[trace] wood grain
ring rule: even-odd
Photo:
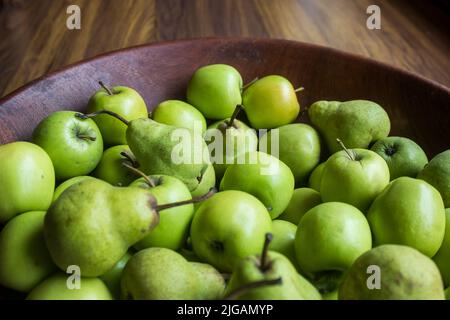
[[[0,91],[0,96],[4,96],[17,88],[34,79],[68,64],[112,50],[156,41],[213,36],[237,36],[282,38],[309,42],[332,47],[367,56],[417,73],[450,87],[450,44],[448,32],[450,25],[448,8],[430,1],[381,0],[276,0],[68,0],[0,0]],[[377,4],[381,7],[382,30],[368,30],[365,26],[367,17],[366,9],[369,4]],[[81,30],[68,30],[65,25],[67,17],[66,7],[75,3],[81,7]]]

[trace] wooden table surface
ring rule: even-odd
[[[450,87],[450,40],[448,31],[450,27],[450,8],[444,0],[438,2],[410,0],[249,0],[51,0],[0,0],[0,98],[34,79],[68,64],[112,50],[151,42],[187,38],[218,36],[270,37],[304,41],[332,47],[370,57],[422,75]],[[68,30],[66,26],[67,6],[77,4],[81,10],[81,30]],[[372,4],[378,5],[381,10],[381,30],[366,29],[367,7]]]

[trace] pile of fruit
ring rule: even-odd
[[[421,147],[408,138],[389,136],[390,120],[384,109],[374,101],[316,101],[301,114],[296,89],[284,76],[268,75],[244,85],[240,73],[230,65],[216,64],[198,68],[187,86],[186,101],[172,100],[160,102],[149,116],[144,99],[132,88],[120,86],[110,88],[105,85],[91,97],[85,112],[59,111],[42,120],[34,130],[31,142],[14,142],[0,146],[0,279],[1,286],[25,293],[28,299],[421,299],[445,299],[445,288],[450,286],[450,149],[429,160]],[[299,117],[308,116],[311,124],[293,122]]]

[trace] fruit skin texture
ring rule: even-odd
[[[187,101],[199,110],[206,118],[219,120],[231,117],[236,105],[241,104],[242,100],[241,96],[242,78],[238,71],[233,66],[222,64],[214,64],[201,67],[196,70],[188,85],[187,92]]]
[[[24,213],[10,220],[0,233],[0,284],[18,291],[24,292],[28,292],[57,268],[52,261],[45,245],[43,234],[43,225],[45,212],[39,211]]]
[[[111,269],[99,277],[103,281],[115,298],[119,298],[120,294],[121,286],[120,287],[122,273],[127,263],[132,256],[128,251]]]
[[[381,106],[374,102],[366,100],[352,100],[347,102],[331,101],[318,101],[312,104],[308,110],[309,117],[313,125],[323,137],[330,153],[334,153],[340,150],[339,146],[336,142],[336,138],[341,139],[347,148],[368,148],[371,142],[387,137],[390,131],[390,121],[386,112]]]
[[[193,249],[199,258],[209,263],[219,270],[226,272],[231,272],[240,259],[252,254],[255,254],[261,251],[263,247],[265,234],[272,231],[272,222],[267,210],[261,202],[253,196],[244,192],[231,190],[217,193],[202,203],[195,213],[191,227],[191,238]]]
[[[445,234],[444,239],[441,246],[439,250],[433,258],[434,261],[438,267],[441,273],[445,286],[450,286],[450,207],[445,210],[446,217],[445,230]]]
[[[445,292],[446,300],[450,300],[450,287],[446,289]]]
[[[443,199],[445,207],[450,207],[450,150],[447,150],[435,156],[425,167],[419,174],[417,178],[421,179],[426,181],[436,188],[440,193]]]
[[[336,202],[327,202],[319,205],[308,211],[301,220],[298,226],[295,241],[295,248],[297,261],[302,271],[309,273],[334,270],[341,271],[345,271],[355,260],[359,256],[363,253],[371,249],[372,245],[371,233],[368,222],[363,214],[356,208],[348,204]]]
[[[297,226],[287,221],[281,220],[273,220],[272,223],[273,235],[273,239],[269,247],[270,250],[278,252],[282,254],[289,259],[292,264],[296,267],[297,263],[296,261],[294,245]]]
[[[123,117],[129,121],[141,118],[148,118],[148,112],[145,102],[138,92],[131,88],[123,86],[116,86],[111,89],[114,95],[110,95],[103,89],[97,91],[90,99],[88,103],[87,110],[90,113],[102,110],[108,110],[116,113]],[[104,113],[93,118],[101,132],[105,145],[111,146],[127,144],[126,135],[127,126],[119,120]]]
[[[378,246],[362,255],[355,261],[346,274],[340,286],[338,295],[340,300],[429,300],[444,300],[444,291],[441,277],[437,268],[431,259],[411,247],[390,244]],[[372,265],[378,266],[381,272],[380,283],[380,289],[368,289],[367,283],[370,273],[368,275],[367,268]]]
[[[321,149],[319,136],[314,128],[306,124],[297,123],[285,125],[278,128],[279,140],[279,159],[285,163],[291,170],[294,176],[297,185],[304,185],[313,169],[317,166],[320,160],[320,153]],[[267,145],[268,153],[272,154],[271,141],[272,131],[269,131],[266,135],[262,136],[260,142],[260,147]]]
[[[270,215],[273,219],[277,218],[287,207],[294,191],[294,177],[288,166],[276,158],[263,152],[250,152],[245,154],[245,158],[250,160],[243,164],[233,164],[228,167],[220,184],[220,190],[240,190],[251,194],[258,198],[266,207],[269,211]],[[250,161],[251,157],[257,161]]]
[[[390,173],[390,179],[393,180],[401,176],[407,176],[415,178],[428,162],[428,159],[425,153],[420,146],[410,139],[402,137],[391,136],[377,141],[370,149],[378,154],[387,162]]]
[[[164,248],[147,248],[136,253],[127,264],[123,272],[121,283],[123,298],[138,300],[164,300],[168,299],[173,300],[214,299],[221,295],[225,287],[224,280],[216,270],[210,266],[198,263],[191,263],[174,251]]]
[[[101,159],[98,165],[92,174],[99,179],[103,180],[115,186],[128,186],[132,182],[138,178],[136,175],[127,168],[123,166],[124,161],[130,165],[133,165],[120,154],[122,152],[132,153],[127,145],[118,145],[109,148],[104,151]]]
[[[205,194],[210,190],[215,187],[216,181],[216,177],[214,168],[212,164],[209,164],[201,173],[201,178],[197,187],[193,190],[191,192],[192,197],[197,197]],[[200,203],[195,203],[194,206],[195,208]]]
[[[159,223],[154,230],[133,246],[138,250],[150,247],[162,247],[177,250],[181,248],[186,242],[189,232],[190,224],[194,214],[194,204],[190,204],[163,210],[159,214]],[[146,190],[155,197],[159,205],[177,202],[192,199],[190,192],[184,184],[178,179],[174,177],[162,175],[153,175],[148,177],[155,181],[156,187],[150,187],[143,178],[138,179],[129,186],[132,187],[138,187]]]
[[[52,203],[55,202],[64,191],[73,185],[79,182],[90,179],[96,179],[90,176],[76,176],[78,177],[74,177],[67,180],[58,185],[58,186],[55,190],[53,195],[53,199]]]
[[[81,276],[88,277],[100,276],[112,268],[123,256],[127,252],[128,248],[146,236],[158,222],[158,214],[153,210],[154,198],[145,189],[126,187],[114,187],[103,181],[96,179],[90,179],[77,183],[63,193],[47,212],[44,223],[44,234],[46,243],[51,256],[56,265],[62,270],[66,270],[69,265],[78,265],[81,270]]]
[[[2,168],[0,171],[0,223],[3,223],[18,214],[29,211],[46,211],[50,205],[52,200],[55,182],[55,178],[53,166],[50,158],[42,148],[29,142],[14,142],[0,146],[0,163]]]
[[[367,217],[370,224],[375,245],[388,244],[397,244],[410,246],[430,257],[435,255],[442,243],[445,231],[445,211],[441,197],[438,191],[427,182],[417,179],[406,177],[400,177],[391,182],[385,190],[375,199],[368,212]]]
[[[293,122],[297,117],[300,110],[300,106],[296,94],[292,85],[286,78],[278,75],[269,75],[256,81],[244,90],[242,97],[244,108],[252,128],[259,129],[265,128],[268,129],[279,127]]]
[[[309,188],[299,188],[294,190],[294,192],[288,206],[284,211],[278,218],[279,219],[291,222],[292,223],[297,226],[304,214],[311,209],[316,206],[322,203],[320,194],[316,190]],[[276,239],[273,240],[276,241]]]
[[[195,125],[196,123],[202,134],[206,131],[206,121],[201,112],[191,105],[183,101],[179,100],[166,100],[157,105],[155,109],[152,112],[152,120],[169,125],[186,128],[191,130],[195,130]]]
[[[80,281],[81,286],[80,289],[68,289],[67,285],[68,275],[61,273],[57,273],[43,281],[30,292],[26,299],[29,300],[111,300],[113,299],[111,294],[103,281],[97,278],[81,278]]]
[[[348,151],[355,156],[356,160],[352,160],[344,150],[334,153],[326,162],[322,174],[320,192],[323,202],[335,201],[344,202],[352,205],[364,212],[369,208],[372,202],[383,190],[389,184],[389,169],[384,159],[374,152],[369,150],[361,149],[352,149]]]
[[[313,189],[317,191],[320,191],[320,187],[322,176],[323,171],[326,162],[322,162],[313,170],[309,178],[308,182],[308,186]]]
[[[92,119],[80,119],[75,116],[77,112],[69,111],[59,111],[53,113],[39,123],[33,132],[33,142],[43,148],[51,158],[55,171],[56,180],[65,180],[77,176],[86,175],[93,171],[101,159],[103,151],[103,139],[99,129]],[[86,135],[96,140],[94,141],[81,137],[81,135]]]

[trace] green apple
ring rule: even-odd
[[[80,289],[75,288],[71,289],[68,287],[68,283],[70,275],[66,275],[61,273],[57,273],[43,281],[30,292],[26,299],[29,300],[112,300],[111,294],[103,281],[97,278],[80,278]]]
[[[128,262],[132,256],[128,251],[111,269],[99,277],[106,285],[109,289],[113,296],[117,298],[120,297],[121,284],[121,280],[122,272]]]
[[[418,178],[426,181],[436,188],[440,193],[443,199],[445,207],[450,207],[450,149],[435,156],[425,167],[419,174],[417,177]]]
[[[332,291],[336,288],[327,283],[330,279],[326,278],[340,277],[352,264],[361,254],[371,249],[372,245],[371,231],[368,223],[363,213],[355,207],[348,204],[337,202],[328,202],[319,205],[308,211],[301,219],[297,229],[295,241],[295,249],[297,261],[302,271],[311,276],[315,281],[322,282],[328,287],[325,291]]]
[[[58,111],[53,113],[39,123],[33,133],[33,142],[43,148],[49,155],[53,163],[55,170],[55,175],[57,180],[65,180],[76,176],[89,174],[97,165],[101,158],[103,150],[103,139],[97,126],[92,119],[81,119],[75,116],[77,112],[69,111]]]
[[[14,142],[0,146],[0,223],[3,223],[18,214],[29,211],[46,211],[51,204],[55,185],[55,177],[54,170],[51,159],[42,148],[34,144],[27,142]]]
[[[362,149],[346,149],[345,149],[334,154],[326,161],[321,178],[320,192],[323,202],[337,201],[347,203],[352,205],[364,212],[368,209],[374,199],[388,184],[390,179],[388,167],[385,160],[373,151]]]
[[[153,110],[151,115],[153,120],[158,122],[177,127],[187,128],[193,130],[200,130],[199,134],[203,134],[206,130],[206,121],[204,117],[201,112],[191,105],[183,101],[179,100],[166,100],[157,105],[155,109]]]
[[[150,247],[162,247],[177,250],[181,248],[186,242],[189,232],[190,224],[194,214],[194,208],[192,204],[180,206],[160,211],[159,223],[149,234],[133,246],[138,250],[141,250]],[[163,175],[152,175],[145,178],[139,178],[129,186],[134,187],[147,189],[149,193],[156,198],[158,205],[160,205],[193,199],[186,185],[175,177]]]
[[[295,266],[297,266],[297,261],[296,261],[294,245],[295,237],[297,229],[296,225],[290,222],[282,220],[272,220],[272,229],[273,239],[270,244],[269,249],[280,253],[286,256],[291,262]]]
[[[420,146],[410,139],[402,137],[391,136],[377,141],[370,149],[378,154],[387,162],[390,173],[390,179],[393,180],[401,176],[407,176],[415,178],[428,162],[428,159],[425,153]]]
[[[202,175],[198,178],[199,182],[198,186],[193,190],[191,192],[192,197],[197,197],[205,194],[210,190],[215,187],[216,181],[216,177],[214,168],[212,164],[209,164],[204,170],[201,174]],[[200,204],[195,202],[194,207],[196,207]]]
[[[297,226],[304,214],[308,211],[322,202],[320,195],[316,190],[309,188],[299,188],[295,189],[287,208],[284,211],[278,218],[279,219],[291,222]]]
[[[438,191],[432,186],[423,180],[406,177],[401,177],[392,181],[388,186],[375,200],[368,211],[367,218],[370,224],[374,239],[374,245],[389,244],[397,244],[410,246],[418,250],[429,257],[433,257],[440,247],[444,238],[445,228],[445,211],[442,199]]]
[[[55,270],[57,269],[51,259],[45,244],[43,233],[43,225],[45,212],[39,211],[22,213],[9,221],[0,233],[0,284],[6,287],[23,292],[28,292]]]
[[[295,180],[297,185],[304,185],[313,169],[318,165],[320,158],[320,153],[321,149],[319,136],[316,130],[312,127],[306,124],[297,123],[282,126],[269,132],[261,137],[259,145],[259,150],[273,155],[277,157],[289,167],[294,175]],[[276,143],[277,145],[279,156],[275,153],[272,143]]]
[[[242,97],[244,107],[251,126],[256,129],[269,129],[279,127],[293,122],[297,117],[300,110],[300,106],[294,88],[287,78],[277,75],[269,75],[256,81],[244,90]]]
[[[272,224],[270,216],[265,206],[255,197],[245,192],[229,190],[217,193],[207,200],[202,203],[196,212],[192,222],[190,233],[193,249],[197,256],[215,267],[221,271],[227,272],[231,272],[238,262],[244,257],[261,252],[263,247],[265,234],[272,231]]]
[[[311,188],[317,191],[320,191],[320,187],[323,170],[325,166],[325,162],[322,162],[313,170],[309,178],[308,185]]]
[[[445,232],[444,239],[441,246],[439,250],[433,258],[439,269],[441,273],[445,286],[450,286],[450,207],[445,210],[446,215]]]
[[[109,148],[104,151],[101,159],[98,165],[92,174],[92,175],[113,185],[118,186],[127,186],[139,177],[132,171],[124,166],[124,162],[133,167],[138,167],[138,164],[127,145],[118,145]],[[123,156],[124,152],[129,158]]]
[[[222,64],[213,64],[204,66],[196,70],[189,82],[187,90],[187,101],[201,112],[206,118],[219,120],[227,118],[231,116],[236,106],[242,103],[241,90],[243,83],[242,78],[238,71],[233,66]]]
[[[88,103],[87,110],[90,113],[106,110],[111,111],[119,115],[129,121],[141,118],[148,118],[148,113],[147,108],[144,100],[138,92],[131,88],[123,86],[117,86],[110,89],[106,87],[103,83],[100,83],[103,88],[96,92],[90,99]],[[126,137],[126,132],[127,126],[119,120],[106,114],[95,116],[94,120],[97,124],[103,137],[105,145],[111,146],[127,144]]]
[[[258,198],[266,207],[273,219],[277,218],[287,207],[294,191],[294,177],[288,166],[278,159],[272,156],[262,152],[249,152],[244,155],[245,163],[240,163],[232,164],[228,167],[220,184],[220,190],[240,190],[251,194]]]
[[[78,177],[74,177],[67,180],[58,185],[58,186],[55,190],[53,195],[53,199],[52,202],[55,202],[64,191],[73,185],[78,183],[79,182],[90,179],[96,179],[90,176],[76,176]]]

